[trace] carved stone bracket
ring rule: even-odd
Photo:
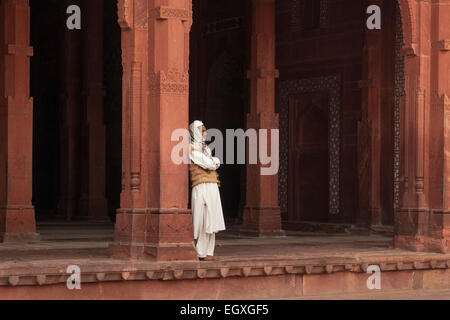
[[[118,22],[123,30],[129,30],[134,28],[139,29],[147,29],[148,25],[147,10],[148,12],[147,6],[148,0],[118,0]]]
[[[173,8],[162,6],[160,6],[150,10],[149,15],[149,19],[163,20],[172,19],[179,19],[183,21],[188,21],[192,19],[192,11],[180,8]]]

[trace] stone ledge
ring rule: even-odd
[[[261,277],[287,275],[314,275],[338,273],[366,273],[369,265],[378,265],[382,271],[389,272],[415,270],[425,270],[450,269],[450,257],[443,258],[424,259],[420,257],[405,260],[400,257],[382,257],[377,259],[358,262],[342,259],[337,260],[332,258],[325,262],[309,260],[305,261],[287,260],[279,262],[270,261],[236,262],[231,261],[193,262],[160,263],[147,268],[144,263],[131,263],[127,267],[122,263],[112,263],[83,265],[79,263],[81,270],[81,283],[92,283],[114,281],[147,281],[152,280],[169,281],[207,279],[215,279],[235,277]],[[0,286],[35,286],[64,284],[70,276],[66,271],[67,266],[72,264],[59,261],[59,266],[45,267],[47,266],[36,267],[34,263],[18,263],[17,267],[0,270]],[[34,267],[35,271],[25,272]]]

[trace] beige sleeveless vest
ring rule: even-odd
[[[191,163],[189,168],[190,172],[191,182],[191,187],[193,188],[197,185],[201,184],[202,183],[217,183],[219,187],[220,186],[220,182],[217,171],[211,170],[206,170],[197,165],[193,163]]]

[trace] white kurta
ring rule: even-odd
[[[192,189],[191,201],[193,217],[194,237],[197,241],[196,249],[200,257],[212,256],[214,252],[215,237],[215,233],[225,230],[225,226],[219,189],[217,183],[201,183]],[[217,158],[209,157],[201,152],[195,150],[191,152],[191,161],[206,170],[216,170],[220,165],[220,160]]]

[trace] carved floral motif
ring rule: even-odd
[[[150,73],[149,82],[150,94],[189,94],[189,77],[188,73],[184,73],[179,71],[175,69],[171,69],[167,72],[162,70],[156,73]]]

